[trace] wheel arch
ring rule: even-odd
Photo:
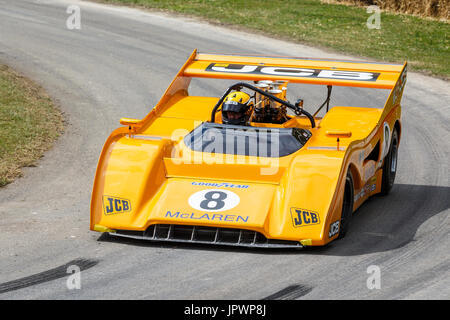
[[[351,163],[350,163],[348,167],[347,172],[349,171],[351,172],[353,179],[353,187],[354,191],[358,189],[362,188],[362,182],[361,175],[355,164]],[[347,173],[344,175],[346,176]]]

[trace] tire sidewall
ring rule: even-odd
[[[382,179],[381,194],[385,195],[389,193],[392,188],[394,184],[398,165],[398,134],[396,129],[394,129],[391,140],[390,144],[389,151],[384,160],[383,169]],[[392,171],[393,164],[393,160],[395,161],[394,165],[396,170]]]
[[[344,237],[348,231],[353,213],[354,195],[354,182],[352,174],[349,167],[346,177],[344,188],[344,194],[343,198],[341,218],[340,223],[339,233],[338,240]]]

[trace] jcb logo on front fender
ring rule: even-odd
[[[121,198],[104,195],[103,198],[103,205],[104,215],[108,215],[127,212],[131,211],[131,205],[129,200]]]
[[[308,210],[297,208],[291,208],[291,214],[292,222],[294,227],[299,227],[319,224],[320,222],[319,213]]]

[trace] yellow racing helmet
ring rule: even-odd
[[[236,91],[231,93],[226,96],[222,105],[222,123],[226,124],[241,125],[246,125],[249,120],[251,112],[251,98],[246,92]]]

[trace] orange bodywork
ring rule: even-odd
[[[120,122],[123,126],[115,130],[106,141],[99,160],[92,192],[90,230],[113,233],[119,230],[144,231],[154,224],[189,225],[239,229],[256,231],[269,239],[294,241],[304,245],[322,246],[338,237],[329,233],[332,224],[341,219],[346,172],[351,169],[354,181],[354,211],[367,199],[381,190],[383,161],[394,129],[400,136],[401,99],[406,79],[406,65],[347,62],[278,57],[259,57],[201,54],[194,51],[179,72],[159,102],[143,120],[122,118]],[[182,139],[201,124],[210,121],[211,112],[219,98],[190,96],[188,90],[192,77],[245,80],[285,80],[291,83],[390,89],[391,93],[384,107],[379,109],[359,107],[335,106],[321,118],[316,118],[316,127],[312,128],[309,120],[303,116],[291,116],[289,121],[282,124],[251,124],[260,127],[301,128],[309,130],[312,135],[303,147],[294,153],[277,158],[234,155],[192,151]],[[229,209],[208,212],[195,205],[196,195],[209,190],[220,190],[236,199]],[[376,157],[368,157],[378,145],[379,151]],[[295,220],[302,212],[304,220],[300,225]],[[220,116],[216,113],[216,120],[220,123]],[[221,201],[217,197],[208,201]],[[389,135],[384,128],[389,128]]]

